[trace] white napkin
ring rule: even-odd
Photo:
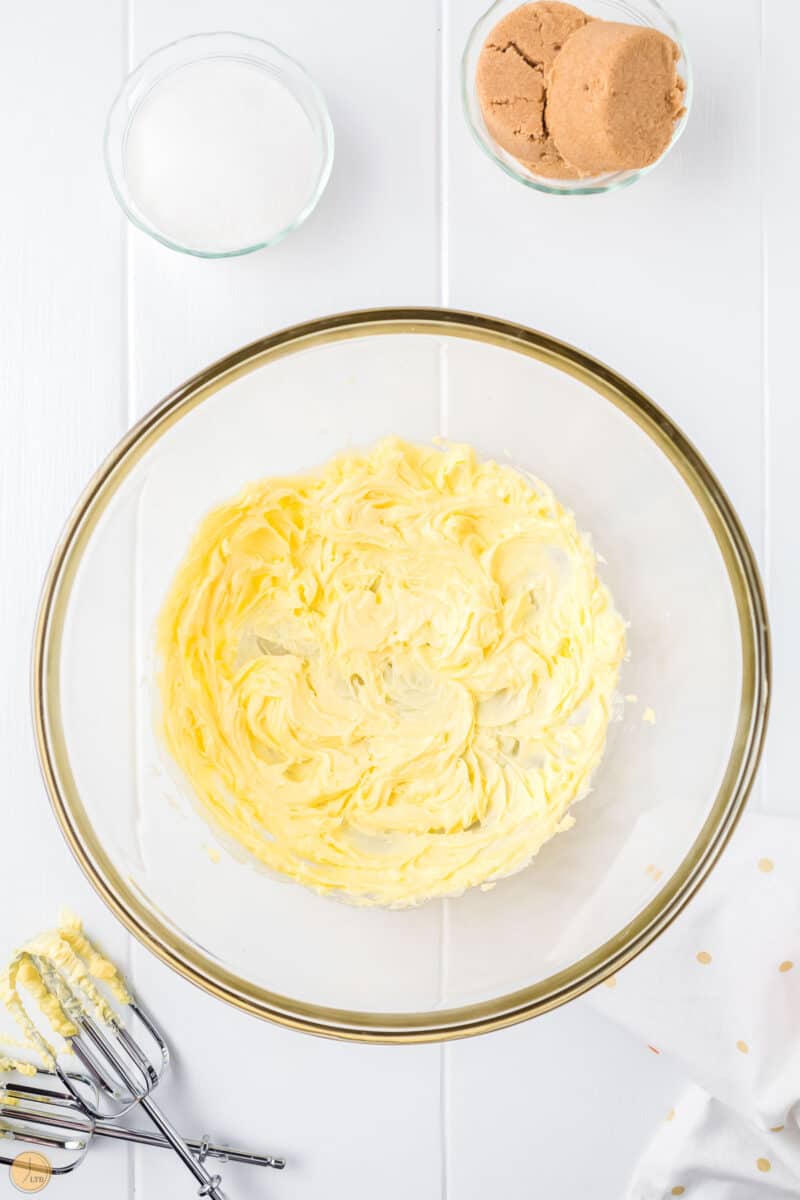
[[[636,1169],[627,1200],[660,1200],[679,1195],[706,1200],[772,1200],[800,1196],[800,822],[759,815],[746,815],[714,872],[687,909],[650,949],[591,995],[591,1004],[641,1037],[655,1052],[673,1055],[696,1084],[677,1100],[671,1118],[657,1133]]]

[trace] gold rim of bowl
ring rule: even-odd
[[[390,1043],[415,1043],[453,1039],[494,1030],[546,1012],[598,985],[639,953],[669,926],[704,881],[724,848],[744,808],[760,760],[768,716],[770,684],[770,641],[765,597],[753,551],[729,499],[700,454],[669,418],[633,385],[602,364],[565,343],[512,322],[471,313],[432,308],[386,308],[339,314],[293,326],[258,340],[221,359],[173,391],[130,430],[102,464],[79,499],[56,548],[46,577],[36,624],[33,660],[33,714],[38,755],[55,816],[74,856],[101,898],[134,936],[174,970],[209,993],[245,1011],[295,1029],[338,1039]],[[59,662],[65,614],[74,576],[97,521],[120,483],[153,442],[183,415],[230,382],[269,361],[322,343],[355,337],[394,333],[440,334],[476,340],[539,359],[583,382],[631,418],[670,459],[704,512],[722,554],[737,607],[743,663],[742,690],[736,734],[726,771],[708,816],[680,865],[636,918],[594,952],[558,973],[521,990],[467,1006],[420,1013],[370,1013],[319,1006],[270,992],[233,973],[176,932],[147,906],[130,882],[119,873],[93,831],[71,773],[60,712]]]

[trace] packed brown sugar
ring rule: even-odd
[[[676,69],[681,54],[676,44],[657,29],[593,19],[578,8],[551,0],[543,0],[514,9],[493,28],[480,54],[477,71],[477,93],[488,132],[498,145],[538,175],[568,179],[642,168],[655,162],[669,145],[676,122],[683,112],[684,84]]]

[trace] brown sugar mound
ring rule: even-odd
[[[681,53],[675,43],[655,29],[597,20],[575,32],[553,63],[549,78],[547,114],[550,134],[563,158],[583,174],[642,168],[655,162],[669,145],[677,118],[683,109],[683,84],[675,68]]]
[[[563,159],[553,142],[546,119],[547,79],[553,63],[569,37],[591,20],[575,6],[554,0],[541,0],[537,3],[525,4],[508,14],[492,29],[478,60],[476,83],[478,99],[489,133],[502,148],[522,161],[536,173],[568,178],[577,174]]]
[[[673,41],[655,29],[590,18],[577,7],[552,0],[524,4],[503,17],[491,31],[481,51],[476,70],[476,92],[487,130],[496,143],[537,175],[571,179],[645,167],[656,161],[670,144],[676,121],[683,113],[684,84],[676,72],[681,51]]]

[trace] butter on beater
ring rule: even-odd
[[[48,1023],[50,1030],[66,1043],[77,1034],[72,1000],[39,963],[53,963],[84,1010],[106,1023],[114,1020],[114,1011],[97,984],[105,986],[112,997],[122,1004],[130,1003],[130,996],[119,971],[85,936],[80,920],[71,912],[62,912],[57,928],[34,937],[17,950],[8,968],[0,974],[0,1000],[22,1033],[21,1046],[31,1051],[48,1067],[55,1061],[56,1051],[31,1017],[23,997],[27,995],[29,1003],[38,1008]],[[14,1069],[32,1073],[36,1069],[0,1053],[0,1070]]]
[[[30,1076],[35,1075],[38,1069],[36,1065],[26,1060],[18,1058],[13,1052],[13,1048],[19,1047],[25,1050],[31,1049],[27,1043],[10,1037],[4,1033],[0,1033],[0,1075],[15,1072],[19,1074]],[[8,1104],[11,1098],[5,1096],[3,1103]]]

